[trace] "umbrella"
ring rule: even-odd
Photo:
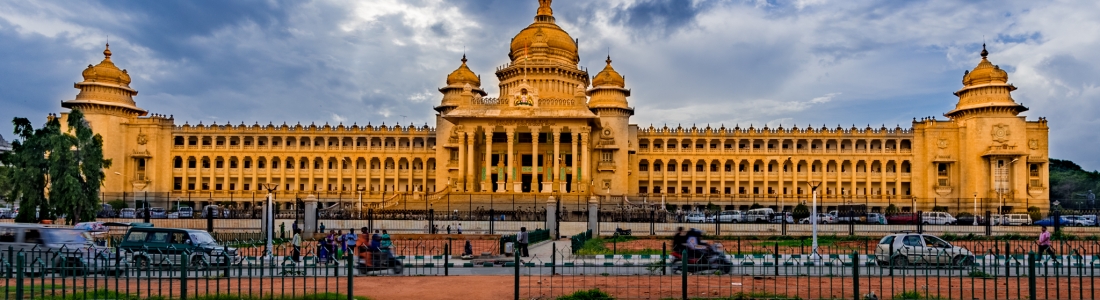
[[[74,229],[76,229],[94,232],[105,232],[109,229],[101,222],[82,222],[84,223],[79,223],[74,226]]]

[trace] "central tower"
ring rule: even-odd
[[[552,0],[539,0],[540,6],[532,24],[523,29],[512,39],[509,55],[511,62],[497,69],[496,74],[499,81],[500,97],[503,98],[514,94],[525,79],[528,85],[537,88],[542,98],[572,99],[578,87],[584,88],[590,84],[588,73],[577,66],[580,60],[578,52],[578,42],[556,24],[550,4]]]

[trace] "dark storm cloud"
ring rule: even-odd
[[[555,1],[552,6],[559,25],[580,41],[581,64],[594,74],[602,68],[608,51],[633,93],[629,103],[639,109],[632,120],[639,124],[778,124],[906,127],[912,117],[937,116],[954,107],[962,73],[976,65],[983,35],[987,39],[994,63],[1009,71],[1012,82],[1021,88],[1012,96],[1032,108],[1027,118],[1050,117],[1052,157],[1072,159],[1088,169],[1100,168],[1100,159],[1090,149],[1100,148],[1100,133],[1080,129],[1099,126],[1100,68],[1099,39],[1066,28],[1100,27],[1100,3],[1092,1],[1047,4],[1011,1],[896,1],[880,2],[813,0],[776,1],[664,0]],[[11,132],[10,119],[17,115],[42,121],[47,113],[60,111],[59,102],[77,94],[73,87],[85,65],[99,63],[105,35],[111,36],[114,63],[131,72],[139,106],[152,112],[175,115],[178,123],[311,123],[434,124],[434,110],[440,97],[437,90],[465,52],[471,69],[482,77],[483,87],[493,97],[497,92],[494,69],[508,62],[509,39],[530,23],[538,6],[535,0],[205,1],[0,1],[0,84],[0,132]]]

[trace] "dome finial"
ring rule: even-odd
[[[105,46],[105,50],[103,51],[103,55],[104,53],[106,59],[108,59],[111,57],[112,53],[109,48],[109,41]]]
[[[537,11],[537,15],[541,15],[552,16],[553,14],[552,10],[551,5],[552,0],[538,0],[539,4],[539,7]]]
[[[983,49],[980,53],[981,56],[984,60],[988,55],[989,54],[988,51],[986,49],[986,45],[987,44],[983,43]]]
[[[608,54],[606,61],[606,62],[609,66],[612,62],[612,60],[611,60],[609,55]]]
[[[466,64],[467,60],[466,56],[467,55],[463,54],[461,61],[464,64]]]

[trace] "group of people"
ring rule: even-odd
[[[393,243],[387,230],[375,230],[372,235],[368,227],[362,227],[359,234],[355,233],[354,229],[349,229],[345,235],[341,230],[331,231],[318,242],[316,251],[318,255],[318,262],[324,264],[333,263],[347,255],[357,255],[368,267],[372,265],[371,253],[382,253],[391,251]],[[293,247],[292,258],[293,262],[300,262],[302,253],[302,230],[294,225],[291,243]]]

